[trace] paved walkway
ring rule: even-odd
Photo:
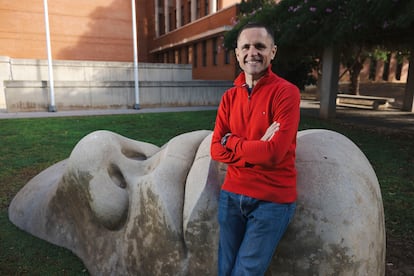
[[[166,107],[154,108],[130,109],[108,109],[86,110],[73,110],[69,111],[47,112],[21,112],[9,113],[3,110],[2,112],[0,109],[0,119],[28,118],[34,118],[57,117],[62,117],[85,116],[115,115],[124,114],[131,114],[150,113],[173,112],[193,111],[210,110],[214,110],[218,108],[214,106],[192,106],[190,107]]]
[[[341,121],[339,122],[365,126],[382,128],[394,132],[402,132],[414,135],[414,112],[405,112],[395,109],[390,108],[382,110],[374,110],[343,107],[337,107],[335,121]],[[301,111],[302,115],[307,116],[319,117],[319,102],[312,100],[302,100],[301,105]]]
[[[403,112],[395,109],[379,110],[376,111],[372,110],[337,107],[336,116],[335,120],[339,122],[356,124],[365,126],[385,128],[392,131],[409,133],[414,135],[414,113],[410,112]],[[138,110],[132,109],[116,109],[94,110],[79,110],[69,111],[47,112],[26,112],[10,113],[0,110],[0,119],[31,118],[56,117],[91,116],[107,115],[126,114],[153,113],[168,112],[198,111],[203,110],[216,110],[217,106],[193,106],[189,107],[173,107],[151,108],[143,108]],[[301,115],[319,118],[319,102],[314,100],[301,100]]]

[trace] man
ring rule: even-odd
[[[220,230],[218,268],[220,275],[263,275],[268,268],[276,247],[293,216],[296,205],[296,177],[295,160],[296,138],[300,115],[300,95],[297,87],[273,73],[271,69],[271,62],[274,58],[277,50],[272,33],[266,26],[256,23],[250,23],[241,28],[237,40],[236,57],[243,72],[235,79],[234,86],[224,93],[218,111],[211,146],[211,156],[215,160],[228,164],[227,173],[220,194],[218,216]]]

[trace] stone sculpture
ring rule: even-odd
[[[10,220],[20,228],[38,237],[71,250],[82,260],[92,275],[216,275],[218,227],[216,220],[218,194],[227,167],[211,160],[209,152],[211,131],[197,131],[180,135],[172,139],[161,148],[151,144],[132,140],[109,131],[97,131],[86,136],[77,144],[69,158],[50,167],[31,180],[14,198],[9,209]],[[385,232],[382,202],[378,181],[372,168],[365,156],[349,139],[335,132],[324,130],[299,131],[297,153],[298,185],[298,208],[294,219],[276,252],[268,274],[285,275],[385,275]]]

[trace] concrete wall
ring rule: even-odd
[[[93,109],[104,109],[133,108],[135,101],[134,81],[103,81],[99,82],[78,81],[74,82],[62,81],[57,81],[55,84],[55,105],[58,110]],[[139,101],[140,107],[181,106],[190,106],[219,105],[222,93],[232,84],[229,82],[193,81],[175,82],[155,82],[145,81],[140,83],[139,96]],[[40,111],[47,111],[49,106],[49,84],[45,81],[5,81],[6,91],[5,96],[7,107],[7,112]]]
[[[3,81],[7,80],[11,80],[10,58],[6,57],[0,56],[0,109],[6,109],[5,94],[5,90]]]
[[[85,109],[125,108],[131,108],[135,105],[134,74],[133,63],[127,62],[64,61],[54,61],[53,66],[55,85],[55,105],[58,110]],[[218,105],[224,91],[232,85],[230,81],[196,81],[191,79],[192,71],[191,65],[140,63],[138,67],[139,71],[139,103],[141,107],[205,105]],[[36,111],[47,111],[50,103],[47,60],[11,59],[7,57],[0,57],[0,109],[5,109],[9,112]]]
[[[110,62],[88,61],[67,61],[53,60],[53,72],[55,81],[127,81],[134,80],[134,70],[132,62]],[[0,78],[4,80],[48,80],[48,65],[47,60],[25,59],[14,59],[6,57],[0,57],[0,66],[7,68],[6,73],[0,73]],[[159,64],[154,63],[138,63],[139,81],[188,81],[192,80],[192,70],[191,65]],[[8,74],[10,78],[3,78]]]

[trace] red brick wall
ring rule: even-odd
[[[198,58],[197,67],[193,67],[193,79],[216,80],[233,80],[236,73],[236,69],[235,65],[236,61],[233,51],[229,52],[230,59],[230,63],[225,65],[225,49],[221,46],[222,40],[218,36],[218,43],[220,46],[218,50],[217,57],[217,64],[214,66],[213,61],[212,39],[207,39],[207,49],[206,66],[203,65],[202,43],[198,43]]]
[[[93,60],[116,61],[133,61],[132,32],[132,22],[131,1],[125,0],[53,0],[48,2],[51,42],[53,58],[64,60]],[[43,59],[47,58],[43,0],[20,1],[0,0],[0,55],[9,56],[13,58],[26,58]],[[141,18],[138,23],[147,26],[146,18]],[[140,60],[145,60],[147,55],[143,53]],[[146,42],[139,46],[146,49]],[[145,1],[137,1],[143,3]]]
[[[155,36],[155,32],[154,1],[142,0],[137,0],[136,3],[137,30],[138,44],[138,58],[139,62],[156,62],[149,54],[150,49],[148,42],[153,40]],[[131,0],[125,0],[130,1]]]

